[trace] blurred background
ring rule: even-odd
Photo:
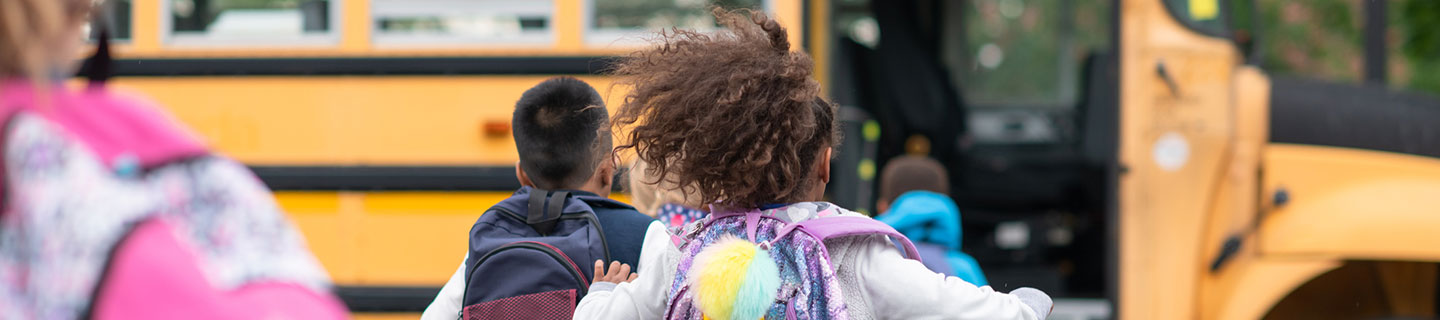
[[[480,213],[518,187],[509,121],[514,102],[523,90],[551,76],[574,75],[600,89],[613,109],[625,91],[603,73],[614,58],[646,45],[655,32],[666,28],[715,29],[707,6],[759,9],[777,18],[790,32],[790,41],[814,58],[817,78],[841,109],[846,139],[837,154],[828,198],[839,205],[876,215],[876,175],[889,159],[906,154],[928,156],[944,164],[964,222],[964,251],[976,258],[997,290],[1034,285],[1060,298],[1055,319],[1242,319],[1434,317],[1440,238],[1431,235],[1440,201],[1440,85],[1440,0],[723,0],[109,0],[96,20],[114,38],[116,87],[152,97],[223,152],[251,166],[292,216],[357,317],[414,319],[463,259],[468,229]]]
[[[1296,75],[1347,83],[1360,83],[1369,80],[1405,89],[1440,95],[1440,79],[1437,79],[1437,61],[1440,57],[1440,15],[1440,4],[1433,1],[1384,1],[1368,5],[1378,5],[1383,12],[1367,11],[1366,1],[1319,0],[1315,1],[1258,1],[1258,21],[1262,27],[1257,32],[1260,39],[1276,39],[1259,45],[1265,53],[1263,64],[1267,70],[1277,74]],[[1367,78],[1365,63],[1367,41],[1383,42],[1385,65],[1384,70],[1374,70],[1382,76]],[[1387,21],[1380,39],[1368,40],[1366,34],[1366,13],[1379,15]],[[1243,21],[1246,17],[1236,17]]]

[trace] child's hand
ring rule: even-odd
[[[596,260],[594,267],[594,282],[600,282],[623,283],[635,280],[638,276],[638,274],[630,272],[630,266],[627,264],[622,264],[617,261],[613,261],[608,268],[609,272],[604,272],[604,263],[600,260]]]

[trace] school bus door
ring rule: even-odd
[[[1236,163],[1238,148],[1258,149],[1259,142],[1241,143],[1241,138],[1254,139],[1251,128],[1237,128],[1234,79],[1239,74],[1259,74],[1251,68],[1241,66],[1242,58],[1236,47],[1224,37],[1226,24],[1222,0],[1124,0],[1120,1],[1120,127],[1118,202],[1119,288],[1116,314],[1123,319],[1159,319],[1193,317],[1198,309],[1199,276],[1207,265],[1201,250],[1210,212],[1219,211],[1215,204],[1240,202],[1245,199],[1216,200],[1243,194],[1234,190],[1255,182],[1224,178],[1222,172],[1251,170],[1256,166],[1254,158]]]

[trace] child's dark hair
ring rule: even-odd
[[[878,200],[889,202],[893,201],[906,192],[918,190],[928,191],[948,195],[949,191],[948,173],[942,164],[935,160],[924,156],[907,155],[890,159],[883,169],[880,178],[880,196]]]
[[[694,188],[701,202],[737,208],[752,208],[767,204],[803,201],[815,185],[814,166],[827,148],[839,142],[835,106],[819,98],[819,85],[812,77],[812,62],[805,53],[791,50],[785,29],[762,13],[747,10],[729,11],[713,10],[724,29],[713,34],[682,30],[661,33],[658,46],[629,55],[618,63],[614,73],[621,77],[619,84],[632,87],[616,116],[615,127],[629,130],[627,143],[616,149],[634,148],[639,159],[648,163],[651,177]]]
[[[524,92],[516,104],[512,119],[513,133],[520,159],[520,167],[536,186],[543,189],[574,189],[584,184],[594,173],[599,163],[612,148],[612,140],[608,128],[608,115],[600,95],[594,88],[582,81],[568,77],[558,77],[546,80]]]

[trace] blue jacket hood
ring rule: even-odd
[[[941,245],[952,250],[960,250],[962,233],[960,213],[955,202],[945,195],[927,191],[911,191],[903,194],[891,204],[889,211],[877,217],[877,219],[891,226],[915,242],[923,242]]]

